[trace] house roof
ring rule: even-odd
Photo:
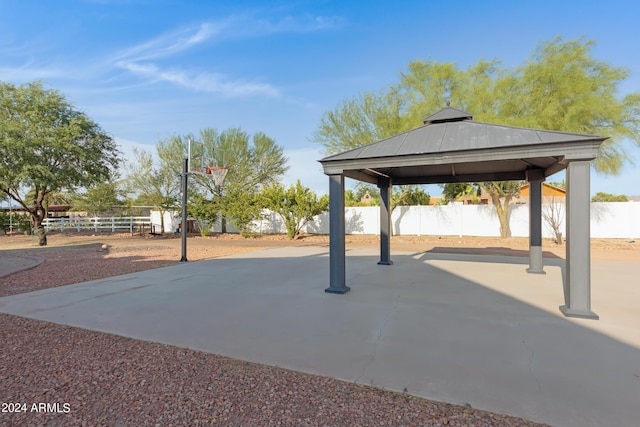
[[[555,193],[558,195],[566,195],[566,190],[562,188],[543,182],[542,187],[543,195],[548,195],[545,193]],[[521,195],[529,195],[529,187],[530,187],[529,183],[525,183],[520,187]]]
[[[70,210],[73,206],[74,205],[49,205],[48,207],[48,211],[51,212],[65,212]],[[25,211],[25,208],[21,206],[17,205],[12,205],[14,206],[0,207],[0,210],[7,211]],[[32,207],[34,206],[29,206]]]
[[[525,179],[528,172],[535,170],[537,175],[545,177],[565,168],[567,160],[594,160],[602,143],[607,138],[602,136],[514,127],[474,121],[470,113],[452,107],[448,107],[424,119],[425,125],[386,139],[321,159],[325,174],[343,174],[352,178],[375,183],[380,176],[392,179],[394,184],[459,182]]]

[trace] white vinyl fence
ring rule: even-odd
[[[393,210],[392,217],[392,230],[394,235],[414,235],[499,236],[499,222],[493,205],[462,205],[460,202],[442,206],[400,206]],[[630,202],[617,202],[615,203],[591,203],[591,238],[640,238],[640,203]],[[345,229],[347,234],[379,234],[379,206],[345,208]],[[510,205],[510,223],[512,235],[518,237],[525,237],[529,235],[529,205]],[[286,232],[283,222],[278,215],[270,211],[265,211],[265,219],[254,224],[253,230],[258,233],[270,234]],[[307,224],[302,230],[311,234],[329,234],[329,215],[326,211]],[[179,213],[165,213],[165,232],[171,232],[177,229],[180,222]],[[557,204],[561,225],[560,229],[565,237],[565,204]],[[554,237],[551,226],[543,219],[543,237]],[[151,216],[153,224],[159,229],[160,219],[159,213],[154,211]],[[210,228],[215,232],[220,232],[220,224],[216,223]],[[227,232],[237,232],[228,222]],[[543,210],[549,210],[552,205],[543,204]]]
[[[77,217],[75,218],[49,218],[44,220],[43,223],[47,231],[75,231],[79,232],[84,231],[90,231],[97,232],[103,230],[114,232],[128,231],[132,233],[138,231],[142,232],[151,231],[152,222],[150,217]]]

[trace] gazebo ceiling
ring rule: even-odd
[[[417,184],[503,180],[523,180],[531,170],[545,177],[565,168],[568,161],[577,160],[591,160],[596,157],[600,146],[606,137],[591,135],[513,127],[473,121],[471,114],[450,106],[424,119],[425,125],[381,141],[321,159],[325,175],[342,174],[348,177],[367,182],[376,183],[380,177],[391,178],[394,184]]]

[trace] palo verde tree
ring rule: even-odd
[[[378,120],[376,115],[367,116],[374,124],[360,121],[368,94],[343,102],[333,111],[324,113],[313,140],[322,144],[327,155],[377,141],[374,137],[383,137],[419,126],[423,117],[444,107],[449,103],[473,114],[475,120],[507,125],[571,132],[605,135],[611,137],[601,146],[599,157],[592,163],[596,171],[608,174],[617,174],[627,159],[621,143],[624,138],[640,143],[640,93],[631,93],[622,97],[618,96],[619,84],[629,77],[629,71],[594,59],[591,52],[593,42],[582,39],[566,41],[558,37],[541,44],[522,65],[514,69],[503,68],[498,60],[483,61],[462,70],[456,64],[433,61],[412,61],[406,72],[401,74],[400,81],[381,94],[371,95],[381,110],[392,111],[392,126],[387,118]],[[492,198],[497,197],[501,201],[495,208],[504,211],[500,218],[508,218],[508,195],[513,196],[513,184],[501,183],[479,183]],[[509,234],[509,223],[501,223],[501,230],[505,235]],[[377,130],[372,138],[371,128]]]
[[[174,165],[173,151],[182,149],[173,139],[159,141],[157,148],[158,157],[156,159],[150,151],[134,149],[135,162],[131,166],[129,174],[125,180],[128,193],[136,196],[139,202],[150,205],[159,210],[161,222],[161,233],[165,231],[164,217],[166,212],[178,209],[180,196],[180,176]]]
[[[603,192],[599,192],[591,198],[591,202],[627,202],[629,201],[627,196],[623,194],[621,195],[616,195],[608,193]]]
[[[303,186],[299,179],[295,185],[291,185],[287,190],[280,184],[274,185],[264,188],[262,194],[265,201],[266,207],[279,215],[283,221],[289,238],[294,239],[298,237],[303,227],[315,216],[329,209],[329,197],[326,195],[319,197],[308,188]]]
[[[81,187],[88,187],[111,179],[119,164],[119,151],[113,139],[85,114],[75,109],[59,91],[44,88],[40,81],[19,86],[8,83],[0,83],[0,190],[27,211],[38,237],[38,243],[42,246],[47,244],[46,232],[42,223],[46,216],[46,205],[49,194]]]
[[[74,211],[86,212],[88,215],[96,217],[99,215],[112,210],[117,207],[123,205],[124,201],[122,199],[121,191],[117,182],[104,182],[91,187],[82,192],[79,192],[73,195],[72,202]]]
[[[217,185],[205,176],[196,176],[194,181],[198,182],[211,196],[210,201],[220,209],[222,232],[226,232],[226,218],[230,218],[235,225],[242,229],[244,234],[247,234],[245,225],[258,218],[261,210],[256,208],[260,199],[259,194],[263,188],[277,183],[288,169],[283,147],[277,144],[275,140],[262,132],[257,132],[251,135],[239,128],[232,128],[219,132],[215,129],[208,128],[201,130],[198,140],[204,144],[205,151],[213,154],[215,165],[222,165],[228,168],[228,172],[222,185]]]

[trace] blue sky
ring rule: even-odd
[[[453,62],[464,68],[482,59],[500,59],[508,68],[521,64],[540,43],[559,35],[567,40],[582,37],[595,41],[594,58],[631,70],[631,77],[621,85],[621,95],[640,90],[640,57],[636,43],[640,40],[640,8],[636,1],[457,1],[262,1],[60,0],[56,1],[6,0],[0,1],[0,80],[20,84],[37,79],[65,94],[76,107],[84,111],[116,139],[129,158],[133,146],[153,149],[157,141],[175,134],[197,133],[200,129],[240,127],[250,133],[263,131],[285,148],[290,167],[284,183],[291,183],[298,179],[317,192],[327,193],[328,182],[316,160],[324,156],[320,146],[310,141],[323,113],[364,91],[376,91],[394,83],[410,61],[420,59]],[[591,190],[640,195],[640,148],[626,143],[635,165],[627,165],[619,176],[607,177],[592,173]],[[429,187],[432,195],[439,193],[438,187]]]

